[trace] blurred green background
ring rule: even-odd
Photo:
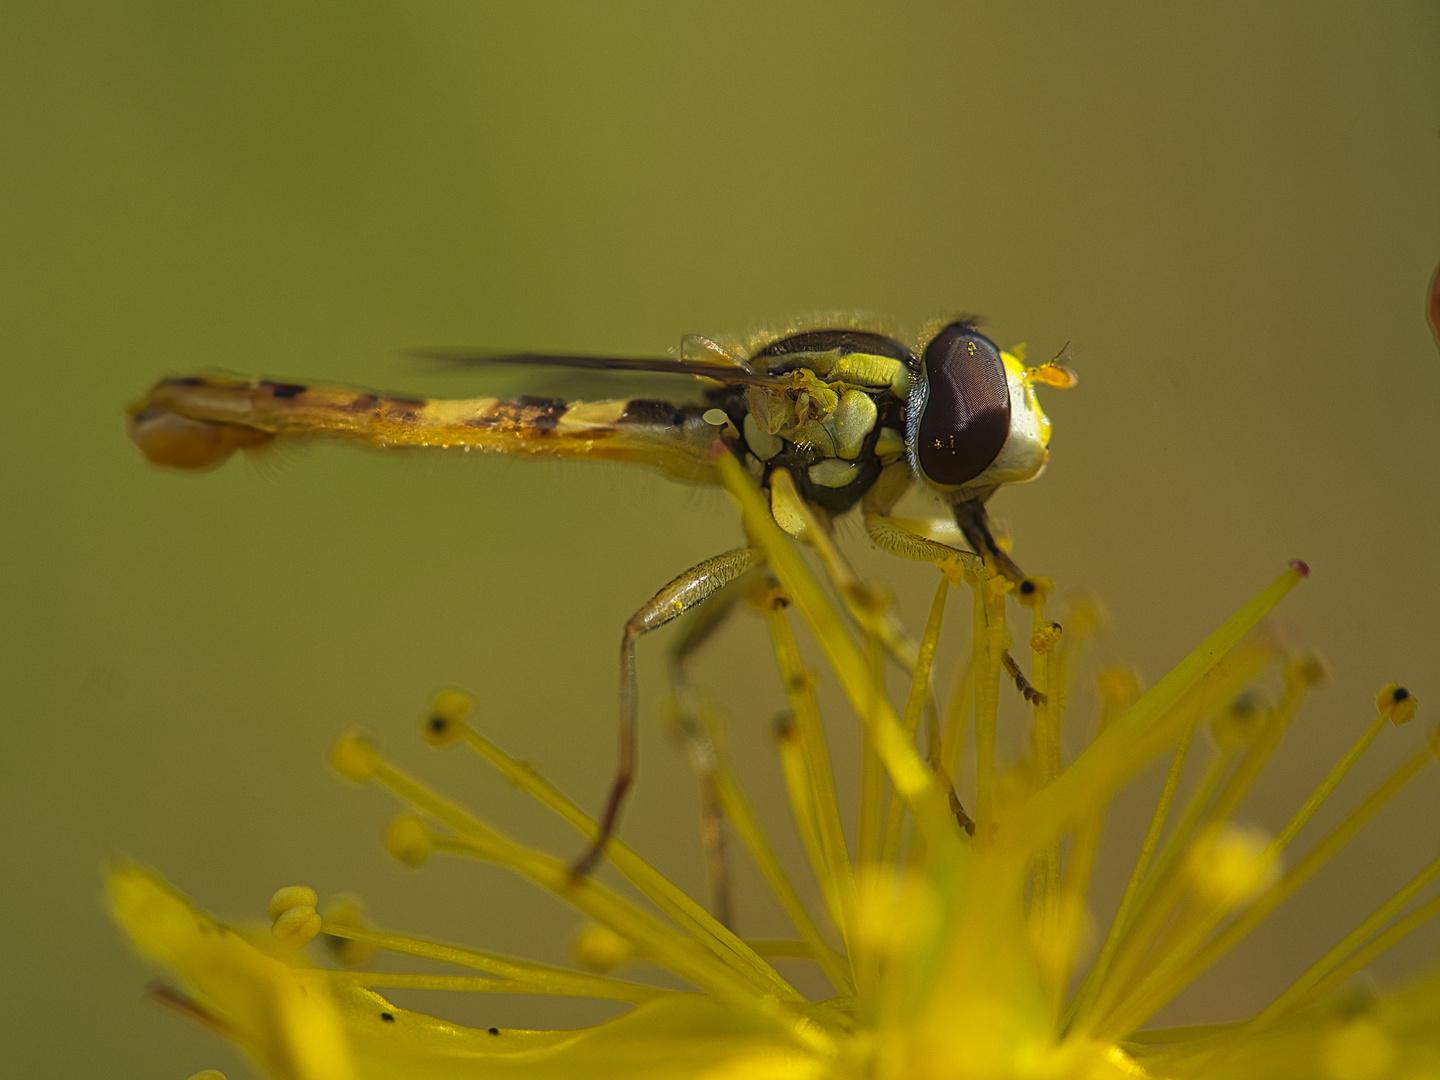
[[[1381,683],[1406,681],[1429,717],[1440,704],[1435,418],[1440,409],[1440,359],[1423,320],[1424,285],[1440,254],[1440,10],[1423,3],[1004,5],[5,4],[0,10],[0,344],[5,369],[3,587],[4,752],[0,759],[4,950],[0,1039],[11,1075],[178,1077],[208,1066],[251,1075],[229,1047],[144,998],[147,976],[102,913],[99,866],[117,852],[155,864],[211,911],[257,917],[278,885],[360,891],[380,924],[557,961],[576,921],[562,906],[498,870],[439,861],[415,875],[388,860],[377,839],[394,806],[334,779],[323,758],[338,730],[363,725],[409,765],[512,831],[569,854],[577,841],[464,756],[427,752],[416,726],[433,689],[454,682],[478,693],[485,731],[596,809],[613,768],[614,654],[621,623],[661,582],[739,537],[725,498],[626,470],[314,447],[189,478],[150,469],[123,437],[122,409],[160,375],[215,368],[437,394],[554,389],[550,377],[443,372],[399,355],[413,345],[662,353],[686,332],[739,332],[818,309],[866,308],[912,325],[953,309],[983,312],[995,337],[1046,357],[1069,341],[1081,387],[1044,399],[1057,425],[1049,473],[995,500],[1024,567],[1104,598],[1114,626],[1098,652],[1135,662],[1151,681],[1296,555],[1315,571],[1280,612],[1280,625],[1330,658],[1336,675],[1291,735],[1245,815],[1276,828],[1366,722]],[[1165,1014],[1164,1020],[1231,1018],[1261,1005],[1429,858],[1440,836],[1440,781],[1430,776],[1266,929]],[[701,889],[693,782],[662,732],[662,641],[642,644],[643,771],[623,834],[691,889]],[[740,617],[698,668],[736,714],[731,751],[779,821],[767,727],[782,701],[759,622]],[[603,1006],[396,994],[404,1002],[484,1025],[591,1023]],[[1154,796],[1142,787],[1116,814],[1096,910],[1113,905]],[[855,529],[846,544],[919,625],[934,581],[929,569],[871,555]],[[1421,738],[1420,726],[1387,734],[1336,800],[1342,807]],[[744,933],[784,935],[784,921],[742,865],[738,911]],[[1440,958],[1433,929],[1376,968],[1389,976]],[[962,613],[943,646],[951,662],[966,640]],[[843,769],[854,736],[832,709]]]

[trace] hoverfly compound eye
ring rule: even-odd
[[[969,324],[957,323],[943,329],[925,348],[921,375],[909,401],[911,446],[916,466],[926,479],[941,486],[961,486],[985,471],[998,457],[1010,431],[1011,405],[1009,386],[999,348]]]

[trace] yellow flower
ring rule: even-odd
[[[245,1049],[268,1074],[288,1080],[494,1077],[873,1078],[877,1080],[1315,1077],[1324,1080],[1440,1077],[1440,983],[1432,979],[1388,997],[1359,997],[1344,988],[1349,977],[1440,909],[1440,901],[1411,903],[1440,870],[1435,860],[1260,1013],[1242,1023],[1147,1031],[1147,1021],[1293,893],[1436,755],[1432,737],[1302,857],[1286,866],[1291,843],[1384,727],[1413,717],[1415,700],[1396,684],[1380,691],[1374,721],[1275,837],[1236,821],[1247,793],[1324,667],[1311,657],[1288,658],[1249,632],[1308,573],[1301,563],[1281,574],[1147,692],[1124,670],[1100,676],[1101,719],[1085,752],[1063,765],[1060,735],[1085,612],[1064,631],[1044,614],[1051,583],[1036,578],[1017,591],[979,564],[944,566],[904,710],[898,714],[877,687],[878,617],[866,654],[737,465],[726,460],[727,483],[775,581],[751,597],[766,617],[792,712],[776,738],[788,796],[822,905],[812,912],[769,844],[737,778],[717,750],[715,787],[722,810],[796,928],[794,941],[744,941],[618,839],[604,853],[649,907],[507,836],[396,767],[363,735],[343,735],[331,757],[341,775],[388,789],[406,806],[385,837],[393,856],[416,867],[437,853],[499,863],[566,900],[594,924],[576,940],[583,971],[534,963],[372,928],[353,899],[323,904],[305,887],[282,888],[270,905],[271,935],[244,937],[200,913],[151,873],[129,865],[110,871],[112,911],[143,953],[170,969],[184,986],[169,996]],[[579,1031],[472,1030],[395,1007],[375,990],[390,987],[585,996],[631,1004],[620,1018]],[[1149,760],[1169,752],[1168,778],[1117,913],[1088,968],[1079,969],[1089,884],[1107,801]],[[864,725],[867,746],[854,858],[843,831],[812,679],[803,668],[789,618],[799,611]],[[970,819],[953,789],[968,708],[953,709],[944,727],[927,710],[930,667],[949,591],[964,583],[973,595],[974,651],[961,684],[973,698],[976,785]],[[467,723],[469,698],[448,689],[437,696],[425,733],[433,745],[465,745],[590,840],[598,825],[527,766],[514,761]],[[996,712],[1003,680],[1016,677],[1005,613],[1011,593],[1030,611],[1032,740],[1026,760],[1002,770],[995,761]],[[473,974],[428,975],[310,966],[299,952],[318,935],[349,965],[388,950],[444,962]],[[835,991],[827,1000],[808,1000],[766,960],[779,955],[813,960]],[[633,958],[659,964],[691,989],[665,990],[612,975]],[[1214,732],[1210,760],[1188,802],[1173,807],[1181,772],[1206,743],[1200,732]],[[1273,705],[1244,694],[1263,669],[1279,666],[1286,689]]]

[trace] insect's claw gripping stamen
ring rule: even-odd
[[[1047,696],[1035,688],[1024,675],[1010,653],[1007,651],[1002,654],[1002,663],[1007,673],[1014,682],[1017,689],[1028,703],[1042,706],[1047,703]]]
[[[949,807],[957,822],[967,835],[973,838],[976,831],[976,824],[966,813],[953,787],[947,791]]]

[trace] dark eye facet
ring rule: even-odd
[[[928,480],[943,485],[962,485],[976,477],[996,460],[1009,433],[1011,414],[1009,386],[998,346],[969,325],[959,322],[944,329],[929,343],[924,354],[923,399],[911,404],[920,411],[918,418],[912,417],[913,449],[917,465]]]

